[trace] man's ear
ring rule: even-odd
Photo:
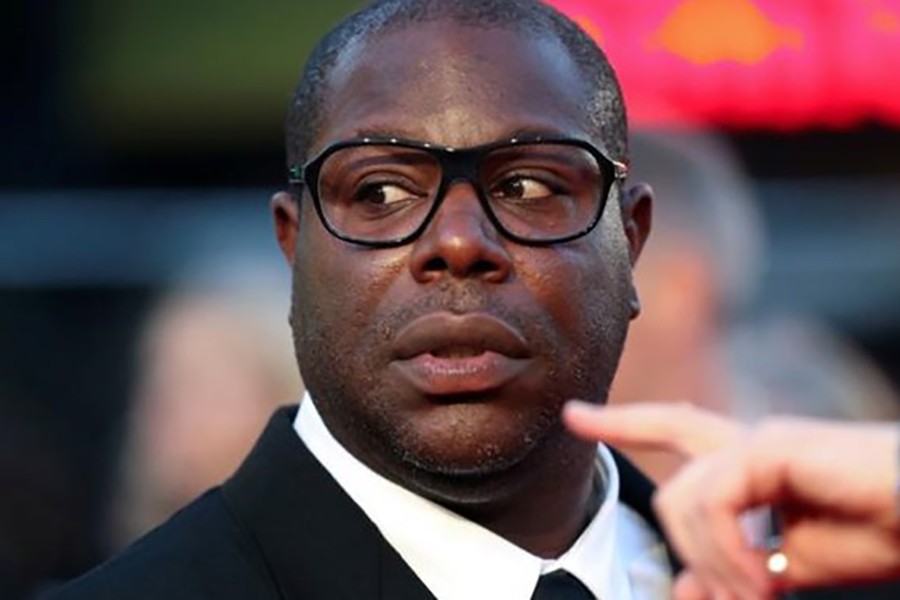
[[[276,238],[283,254],[289,265],[293,265],[295,253],[300,219],[300,211],[299,204],[289,192],[281,191],[274,194],[270,202],[270,209],[274,219]]]
[[[653,190],[648,184],[640,183],[626,189],[621,201],[621,214],[623,225],[629,248],[629,255],[632,267],[636,264],[650,232],[652,219]],[[630,295],[631,320],[635,318],[641,313],[641,306],[638,293],[632,276]]]
[[[621,205],[621,213],[624,229],[628,241],[631,264],[635,265],[638,259],[650,232],[652,221],[652,208],[654,192],[648,183],[639,183],[632,186],[625,191]]]

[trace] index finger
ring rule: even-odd
[[[727,418],[699,408],[687,402],[668,403],[662,402],[630,404],[626,406],[599,406],[579,401],[569,401],[563,409],[563,422],[577,435],[595,441],[601,441],[624,449],[661,450],[674,452],[685,457],[693,457],[711,452],[734,440],[742,431],[741,425]]]

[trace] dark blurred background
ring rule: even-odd
[[[141,323],[160,296],[185,279],[201,280],[235,276],[243,285],[287,288],[287,275],[272,237],[266,201],[284,182],[281,127],[287,103],[306,54],[325,29],[359,2],[272,1],[13,0],[4,4],[2,45],[4,72],[0,158],[0,583],[0,598],[13,598],[41,582],[64,580],[92,566],[109,551],[103,532],[135,367],[135,347]],[[779,108],[778,100],[794,98],[777,87],[784,83],[796,96],[805,63],[746,59],[738,55],[693,59],[692,70],[719,62],[731,65],[713,94],[734,100],[733,106],[692,109],[682,93],[680,110],[668,113],[633,112],[637,126],[717,126],[742,158],[760,201],[768,240],[767,261],[753,311],[784,310],[817,318],[855,343],[894,383],[900,383],[900,123],[892,106],[869,109],[851,99],[802,109]],[[874,78],[896,79],[899,54],[860,52],[851,35],[890,37],[892,49],[900,32],[900,7],[891,2],[828,2],[792,2],[807,9],[776,16],[820,36],[832,22],[847,23],[840,10],[870,10],[870,29],[854,33],[843,25],[841,41],[818,40],[838,49],[818,61],[845,59],[852,64],[882,64]],[[592,24],[619,69],[672,88],[711,80],[711,73],[643,72],[611,22],[620,16],[636,28],[635,6],[646,3],[645,19],[660,21],[690,8],[699,32],[713,30],[723,13],[697,1],[632,2],[628,13],[621,2],[592,3],[612,7]],[[770,70],[765,86],[740,93],[732,78],[754,68]],[[776,11],[772,2],[719,2],[748,23],[746,15]],[[677,54],[666,42],[681,39],[674,33],[657,48],[645,43],[646,52]],[[591,2],[559,2],[588,16]],[[796,38],[787,36],[783,53],[803,52]],[[752,111],[753,97],[764,98],[764,110]],[[817,15],[827,21],[822,29],[809,21]],[[873,87],[869,93],[880,98],[886,91]]]

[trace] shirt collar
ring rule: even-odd
[[[618,471],[609,450],[602,446],[598,446],[598,466],[604,477],[605,498],[592,521],[570,549],[557,559],[546,560],[530,553],[488,530],[390,481],[373,471],[349,453],[329,432],[307,391],[294,422],[295,430],[312,453],[363,511],[434,595],[441,600],[470,600],[474,598],[529,600],[540,575],[561,568],[566,569],[581,580],[597,598],[631,599],[631,592],[626,573],[615,547],[619,486]]]

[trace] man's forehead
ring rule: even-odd
[[[544,66],[557,68],[572,65],[572,58],[558,37],[548,31],[542,34],[512,25],[496,26],[480,26],[443,19],[387,28],[353,38],[340,53],[328,79],[335,85],[364,69],[373,70],[384,77],[394,72],[408,73],[412,69],[432,72],[445,73],[464,67],[465,73],[478,75],[477,67],[489,60],[497,61],[496,47],[509,50],[499,57],[510,70],[519,65],[520,47],[540,48]]]
[[[356,41],[345,49],[326,81],[325,114],[319,142],[325,143],[371,131],[419,139],[428,130],[454,131],[459,140],[428,140],[445,145],[471,145],[489,140],[490,129],[503,136],[518,130],[537,130],[570,135],[586,136],[585,87],[579,69],[561,42],[553,36],[529,36],[514,28],[483,28],[441,21],[375,34]]]

